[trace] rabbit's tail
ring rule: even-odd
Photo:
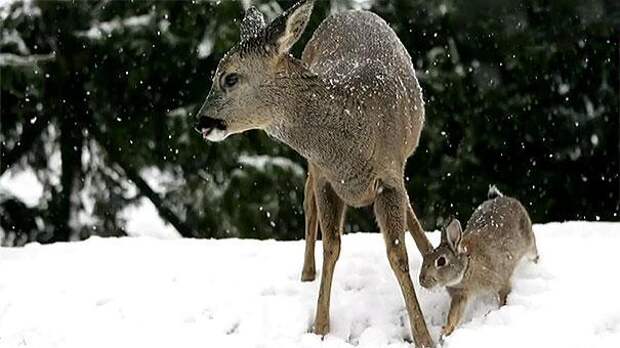
[[[488,195],[487,193],[488,200],[489,199],[494,199],[498,197],[502,197],[503,195],[499,190],[496,185],[489,185]]]
[[[539,263],[538,262],[540,258],[540,254],[538,252],[538,251],[535,240],[532,240],[532,244],[530,248],[529,255],[530,260],[535,263]]]

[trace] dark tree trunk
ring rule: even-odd
[[[72,233],[69,223],[71,218],[72,204],[72,198],[78,186],[79,180],[81,177],[81,156],[83,137],[81,133],[81,129],[75,113],[84,110],[75,110],[71,107],[69,112],[61,119],[60,130],[60,142],[62,165],[62,174],[61,179],[62,191],[59,193],[60,197],[57,217],[58,221],[57,230],[54,236],[54,241],[69,241],[71,237]]]
[[[80,21],[84,20],[77,7],[69,5],[42,2],[41,6],[52,16],[72,18],[69,20],[52,22],[59,27],[53,28],[56,33],[51,43],[57,58],[55,64],[50,66],[50,74],[53,78],[46,79],[44,86],[45,99],[55,101],[54,105],[49,105],[48,112],[56,119],[60,130],[61,174],[61,189],[54,195],[51,218],[55,227],[52,241],[69,241],[76,231],[72,231],[70,224],[73,208],[73,197],[79,192],[83,178],[81,159],[84,136],[83,132],[89,109],[84,90],[85,77],[88,72],[87,66],[89,51],[83,48],[84,42],[74,34],[75,28],[80,26]]]
[[[148,198],[153,203],[161,217],[172,225],[183,237],[190,238],[197,237],[193,229],[178,217],[170,208],[166,207],[163,199],[157,192],[153,191],[146,181],[140,175],[136,169],[130,164],[123,160],[119,150],[93,125],[89,123],[88,127],[89,133],[100,146],[105,150],[108,155],[110,162],[119,166],[122,171],[121,175],[123,175],[134,183],[142,194]]]

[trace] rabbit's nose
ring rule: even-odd
[[[428,277],[424,275],[420,275],[419,279],[420,283],[423,287],[427,287],[425,286],[428,285]]]
[[[420,285],[425,288],[428,288],[432,287],[433,279],[434,278],[428,275],[420,275]]]

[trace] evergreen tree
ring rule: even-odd
[[[293,239],[303,238],[303,190],[306,162],[289,148],[255,131],[216,144],[206,143],[192,129],[194,113],[210,89],[211,77],[220,58],[238,39],[243,3],[234,1],[208,2],[63,2],[16,0],[1,7],[1,92],[0,173],[32,169],[44,187],[44,195],[35,207],[0,191],[0,225],[19,245],[31,239],[46,242],[126,234],[122,211],[146,197],[155,205],[161,217],[185,237],[239,237]],[[358,6],[369,7],[390,23],[411,54],[426,98],[427,119],[420,146],[407,165],[408,188],[417,212],[429,230],[453,213],[465,219],[484,198],[488,184],[494,184],[525,202],[535,222],[571,219],[619,219],[620,208],[619,149],[619,106],[617,6],[608,1],[594,0],[587,5],[575,0],[549,2],[537,0],[514,2],[387,0],[366,1],[318,1],[309,28],[293,51],[298,57],[314,29],[330,12]],[[365,210],[349,210],[347,230],[376,230]],[[257,4],[271,19],[292,3],[285,1],[264,1]]]

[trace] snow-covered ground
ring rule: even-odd
[[[304,242],[286,242],[243,240],[162,240],[144,237],[111,239],[95,238],[82,242],[44,246],[32,244],[22,248],[0,248],[0,348],[23,347],[184,347],[407,347],[411,339],[402,298],[385,256],[380,234],[352,234],[344,237],[342,254],[336,269],[332,297],[331,332],[324,340],[310,333],[317,295],[318,281],[303,284],[299,280]],[[449,347],[620,347],[620,277],[618,251],[620,244],[620,223],[569,222],[534,226],[542,259],[539,264],[524,263],[516,272],[513,291],[506,306],[498,309],[494,297],[483,298],[471,306],[465,321],[443,345]],[[442,290],[431,292],[418,288],[418,295],[433,337],[437,338],[448,308],[448,295]],[[408,236],[412,274],[416,276],[421,259]]]

